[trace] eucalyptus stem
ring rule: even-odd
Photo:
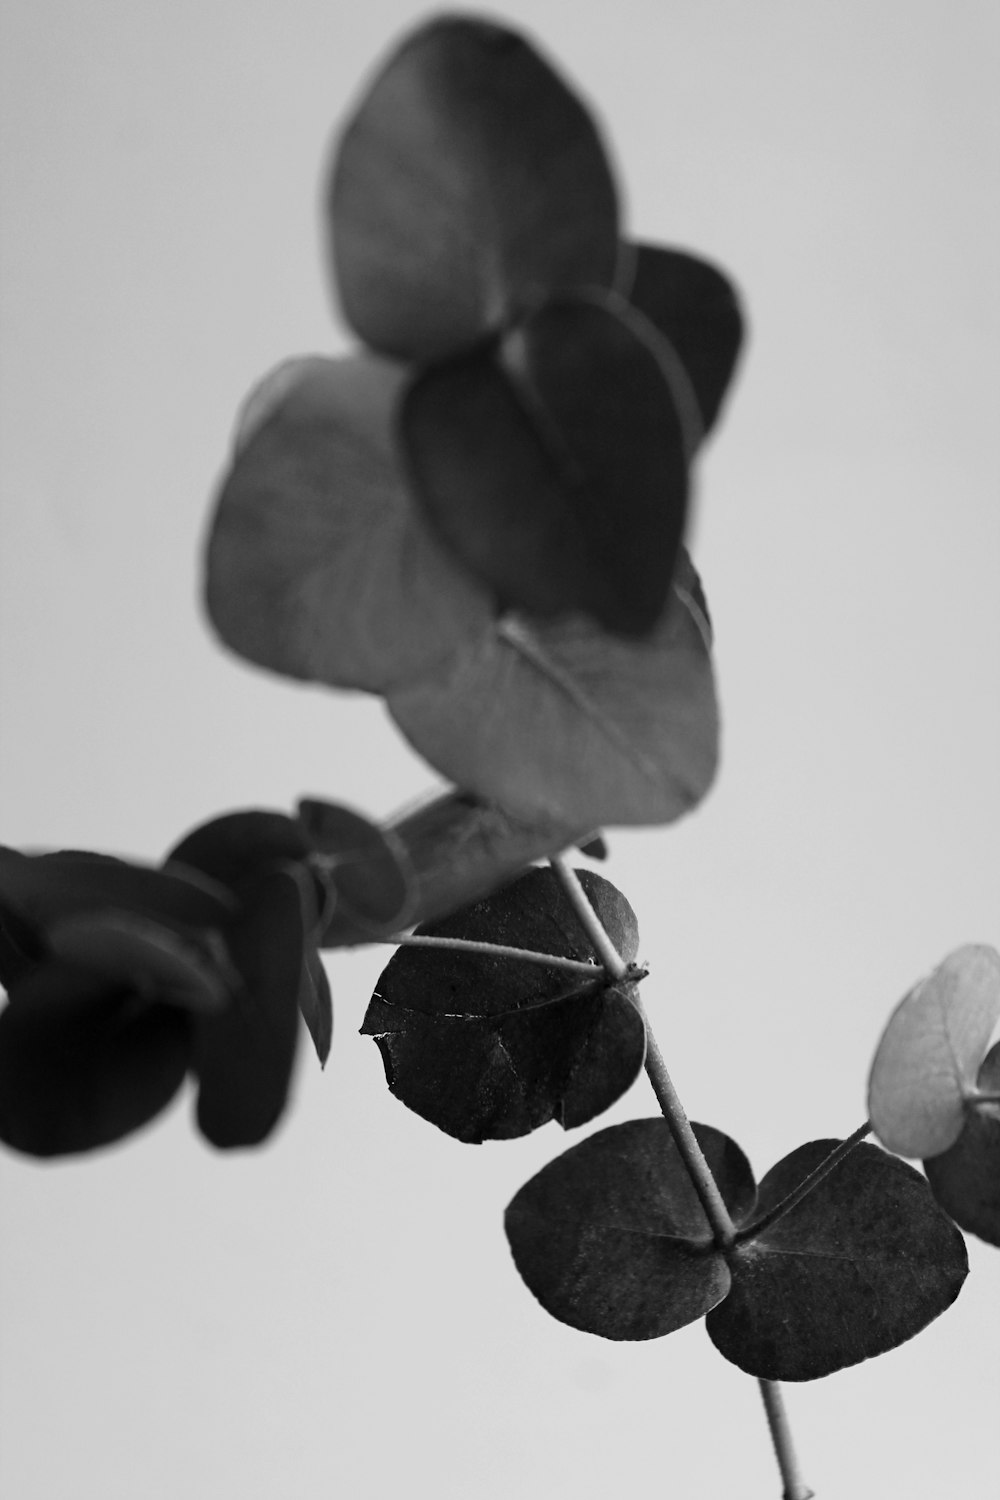
[[[447,949],[498,958],[505,958],[531,962],[550,968],[560,969],[592,980],[600,975],[599,967],[591,963],[513,946],[462,938],[423,934],[404,934],[377,940],[396,945]]]
[[[806,1485],[800,1474],[781,1388],[778,1382],[761,1378],[758,1382],[766,1413],[770,1432],[783,1484],[782,1500],[813,1500],[815,1492]]]
[[[784,1216],[809,1194],[872,1130],[871,1122],[867,1120],[852,1135],[837,1144],[815,1169],[811,1172],[775,1206],[749,1225],[745,1226],[736,1236],[740,1240],[752,1238]]]
[[[727,1206],[676,1091],[638,993],[633,1000],[643,1018],[646,1030],[646,1072],[673,1138],[713,1232],[714,1242],[720,1250],[729,1251],[736,1242],[736,1229]],[[802,1481],[779,1382],[762,1379],[758,1380],[783,1485],[782,1500],[813,1500],[814,1492]],[[611,979],[618,981],[628,977],[629,969],[612,942],[573,869],[559,855],[549,861]],[[825,1162],[819,1171],[832,1169]],[[870,1128],[867,1121],[864,1133]]]

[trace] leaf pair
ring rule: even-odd
[[[2,849],[0,856],[0,923],[15,936],[21,960],[0,973],[10,995],[0,1019],[0,1137],[16,1149],[43,1156],[88,1150],[111,1143],[148,1122],[173,1099],[189,1069],[198,1080],[198,1123],[204,1135],[218,1147],[255,1145],[270,1133],[284,1106],[297,1038],[298,999],[304,964],[304,892],[292,868],[270,870],[243,890],[238,901],[225,886],[185,871],[148,869],[104,856],[70,852],[36,857]]]
[[[1000,1245],[1000,1043],[989,1047],[1000,1016],[1000,954],[984,945],[968,945],[952,952],[934,971],[912,989],[894,1011],[876,1050],[869,1081],[869,1111],[873,1127],[885,1145],[903,1156],[921,1157],[934,1195],[959,1225],[989,1242]]]
[[[612,176],[597,132],[581,102],[521,38],[488,22],[448,17],[417,30],[384,65],[342,135],[328,189],[333,257],[347,317],[380,356],[301,361],[280,370],[248,404],[235,462],[219,499],[208,552],[207,603],[219,635],[249,659],[294,676],[384,693],[393,716],[418,750],[455,782],[522,816],[563,821],[580,830],[602,823],[670,821],[702,797],[714,774],[718,728],[705,612],[691,597],[690,566],[680,553],[691,453],[716,415],[740,345],[741,319],[731,287],[719,273],[689,255],[621,243]]]
[[[648,1118],[605,1129],[564,1153],[523,1186],[508,1207],[505,1223],[514,1261],[527,1286],[550,1314],[573,1327],[614,1340],[659,1338],[705,1315],[708,1334],[723,1356],[755,1377],[777,1380],[809,1380],[886,1351],[916,1334],[955,1300],[968,1269],[963,1238],[935,1203],[922,1176],[874,1146],[858,1145],[796,1205],[781,1215],[778,1207],[838,1144],[834,1141],[810,1141],[776,1164],[757,1187],[745,1156],[731,1139],[709,1126],[693,1127],[737,1228],[737,1242],[729,1251],[718,1248],[665,1120]]]
[[[443,921],[417,929],[420,935],[504,945],[594,964],[594,979],[526,960],[440,948],[400,947],[383,972],[363,1022],[362,1033],[374,1036],[382,1055],[389,1088],[404,1104],[457,1139],[472,1142],[521,1136],[555,1118],[565,1129],[582,1124],[610,1106],[635,1080],[645,1058],[645,1026],[634,1001],[635,983],[610,984],[552,870],[533,868],[502,890]],[[614,885],[587,870],[578,872],[585,891],[626,962],[634,960],[639,939],[634,913]]]

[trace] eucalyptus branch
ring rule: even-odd
[[[872,1130],[871,1122],[866,1120],[852,1135],[840,1142],[818,1166],[810,1173],[781,1201],[758,1219],[738,1232],[736,1239],[740,1242],[753,1238],[787,1214],[813,1190]]]

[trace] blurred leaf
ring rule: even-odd
[[[406,850],[392,831],[383,829],[348,808],[315,799],[304,799],[298,803],[298,820],[311,849],[310,868],[322,873],[323,881],[336,897],[321,940],[323,947],[369,941],[374,937],[398,932],[412,921],[415,897],[415,876]]]
[[[86,1151],[105,1146],[147,1123],[169,1103],[183,1082],[190,1054],[190,1017],[183,1009],[142,1001],[126,984],[58,959],[46,961],[21,982],[13,985],[9,1002],[0,1015],[0,1138],[16,1150],[44,1157]]]
[[[184,926],[220,926],[230,917],[234,904],[229,891],[195,871],[161,871],[97,853],[71,851],[29,856],[12,849],[0,848],[0,902],[30,926],[43,931],[51,924],[65,918],[113,908]]]
[[[995,1103],[977,1105],[970,1101],[966,1106],[965,1124],[957,1140],[944,1152],[925,1160],[923,1164],[931,1189],[940,1205],[961,1228],[994,1245],[1000,1245],[1000,1107]],[[1000,1093],[1000,1042],[989,1051],[979,1072],[978,1088],[992,1094]]]
[[[796,1206],[759,1233],[737,1245],[728,1258],[733,1281],[728,1297],[707,1316],[707,1332],[724,1357],[754,1377],[783,1381],[815,1379],[897,1347],[925,1327],[955,1300],[968,1270],[963,1238],[936,1204],[922,1175],[874,1145],[860,1144]],[[786,1197],[839,1144],[829,1139],[804,1144],[776,1165],[760,1183],[756,1213],[761,1218]]]
[[[154,1000],[198,1012],[222,1010],[230,1001],[232,984],[239,982],[221,934],[213,928],[181,934],[153,920],[128,912],[111,910],[74,916],[55,923],[47,932],[48,949],[57,958],[109,980],[116,980],[147,1000]]]
[[[589,858],[600,861],[606,860],[608,856],[608,849],[606,841],[602,834],[595,834],[590,838],[578,844],[579,852]]]
[[[312,944],[308,944],[299,997],[300,1010],[313,1042],[321,1066],[325,1067],[331,1049],[333,1030],[333,1010],[330,983],[320,953]]]
[[[731,1280],[724,1256],[713,1248],[710,1228],[664,1119],[635,1120],[600,1131],[547,1165],[517,1193],[506,1211],[505,1226],[516,1267],[531,1292],[551,1315],[577,1329],[613,1339],[647,1339],[662,1336],[703,1316],[725,1296]],[[693,1128],[732,1215],[750,1214],[755,1200],[754,1179],[744,1155],[732,1140],[710,1127],[696,1124]]]
[[[27,976],[44,956],[44,946],[39,929],[26,921],[15,911],[0,905],[0,986],[9,991],[13,984]]]
[[[246,433],[218,499],[207,552],[206,603],[214,627],[228,647],[257,664],[293,677],[379,692],[439,668],[463,643],[489,626],[494,611],[486,593],[449,558],[417,515],[407,494],[393,448],[393,414],[402,371],[385,361],[365,355],[338,360],[302,359],[296,370],[282,367],[280,390],[262,401],[263,421]]]
[[[412,33],[382,67],[343,133],[332,166],[328,197],[334,274],[345,316],[365,343],[397,357],[427,359],[449,354],[520,314],[549,291],[612,283],[617,259],[617,206],[613,180],[598,133],[584,106],[523,38],[499,25],[479,19],[445,15]]]
[[[743,336],[743,321],[738,298],[727,277],[710,264],[683,251],[645,244],[634,245],[634,272],[628,295],[628,301],[651,321],[676,353],[693,389],[705,434],[715,422],[734,371]]]
[[[494,591],[501,605],[547,619],[582,611],[617,635],[648,636],[664,612],[684,525],[687,497],[687,461],[700,428],[685,376],[678,400],[675,355],[623,299],[596,292],[547,302],[496,345],[482,346],[421,372],[403,397],[399,431],[417,497],[433,529],[460,562]]]
[[[375,1037],[384,1061],[389,1089],[407,1106],[457,1139],[469,1142],[520,1136],[556,1118],[565,1129],[584,1123],[614,1103],[636,1078],[645,1056],[645,1027],[632,999],[635,985],[603,986],[596,956],[552,870],[534,868],[494,895],[420,932],[531,949],[596,964],[593,982],[532,962],[445,949],[399,948],[382,973],[361,1030]],[[616,887],[589,871],[578,873],[613,941],[628,962],[634,959],[639,939],[633,911]]]
[[[291,866],[267,872],[245,896],[241,911],[226,936],[243,984],[225,1012],[197,1018],[193,1067],[199,1079],[197,1115],[199,1128],[211,1143],[222,1148],[258,1145],[270,1134],[283,1110],[287,1096],[297,1040],[300,993],[309,979],[304,973],[306,962],[303,907],[304,894]]]
[[[651,638],[640,642],[618,640],[580,617],[533,627],[515,615],[501,620],[495,631],[472,638],[438,673],[388,693],[389,712],[416,749],[450,781],[498,803],[516,818],[548,820],[583,829],[599,825],[668,823],[691,809],[706,793],[715,775],[718,747],[718,716],[707,626],[688,588],[675,582],[671,607]]]
[[[305,861],[311,850],[311,845],[304,831],[296,820],[282,813],[256,809],[248,809],[231,812],[214,818],[198,826],[182,838],[166,856],[165,865],[170,871],[178,864],[192,867],[234,890],[245,880],[276,864],[288,861]]]
[[[909,1157],[934,1157],[956,1142],[965,1122],[964,1098],[975,1086],[975,1080],[1000,1013],[1000,954],[984,945],[967,945],[954,951],[897,1006],[879,1042],[869,1078],[869,1114],[875,1131],[887,1149]]]

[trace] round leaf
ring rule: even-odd
[[[743,320],[737,295],[727,278],[715,266],[682,251],[640,243],[631,248],[634,256],[633,275],[627,298],[631,305],[647,317],[676,353],[692,387],[700,415],[702,429],[706,434],[715,422],[734,371],[743,336]]]
[[[306,953],[303,926],[303,895],[291,866],[264,874],[246,896],[239,916],[226,935],[242,984],[229,1007],[221,1013],[199,1018],[196,1028],[193,1067],[199,1079],[197,1114],[199,1128],[211,1143],[222,1148],[258,1145],[271,1133],[286,1103],[297,1039],[300,993],[309,976],[304,975]]]
[[[617,210],[614,183],[597,131],[584,106],[526,41],[512,31],[484,20],[449,16],[432,21],[407,38],[379,72],[342,135],[333,164],[328,195],[334,274],[345,316],[366,344],[397,357],[427,359],[452,352],[514,317],[548,291],[612,283],[617,259]]]
[[[264,407],[265,418],[247,434],[222,487],[212,523],[207,554],[206,603],[214,627],[227,645],[254,663],[297,678],[378,692],[437,668],[469,637],[487,626],[494,611],[484,591],[456,567],[417,516],[405,490],[393,447],[392,418],[402,372],[387,362],[366,355],[338,360],[306,359],[283,375],[281,389]]]
[[[281,813],[255,809],[232,812],[212,819],[189,832],[166,856],[166,865],[172,869],[178,865],[190,866],[232,889],[270,866],[288,861],[305,861],[312,848],[305,833],[295,820]]]
[[[551,1315],[570,1326],[608,1338],[638,1340],[662,1336],[703,1316],[725,1296],[731,1279],[723,1255],[713,1248],[710,1228],[664,1119],[636,1120],[602,1130],[548,1164],[515,1195],[506,1212],[505,1227],[516,1267],[529,1289]],[[709,1126],[694,1125],[695,1133],[732,1214],[750,1213],[756,1190],[749,1164],[734,1142]]]
[[[582,829],[597,825],[669,823],[691,809],[705,794],[714,778],[718,749],[718,715],[707,624],[689,590],[686,566],[675,581],[670,608],[652,636],[638,643],[614,638],[580,616],[548,625],[530,626],[517,616],[505,617],[495,630],[471,639],[443,670],[388,693],[389,711],[413,746],[454,783],[496,802],[519,819],[545,819]]]
[[[687,380],[658,334],[621,299],[597,293],[550,301],[495,346],[482,347],[424,371],[408,389],[401,408],[400,432],[416,495],[433,529],[460,562],[494,591],[502,606],[547,619],[579,611],[618,635],[647,636],[664,612],[684,525],[688,489],[687,460],[701,426]]]
[[[46,961],[11,989],[11,998],[0,1016],[0,1139],[20,1151],[45,1158],[104,1147],[146,1124],[170,1102],[183,1082],[190,1054],[189,1015],[176,1007],[147,1003],[119,982],[58,959]]]
[[[30,926],[43,930],[60,919],[111,908],[127,911],[183,926],[218,926],[229,920],[235,905],[230,893],[220,885],[192,870],[164,872],[105,855],[79,851],[65,851],[41,855],[26,855],[12,849],[0,848],[0,901]]]
[[[968,1101],[964,1128],[955,1143],[944,1152],[924,1161],[923,1166],[935,1198],[957,1224],[990,1244],[1000,1246],[1000,1105],[994,1102],[978,1104]],[[1000,1046],[999,1042],[987,1055],[978,1076],[978,1088],[994,1096],[1000,1093]]]
[[[322,875],[323,882],[335,899],[322,938],[322,946],[370,941],[372,937],[400,931],[412,920],[415,897],[415,877],[406,850],[392,831],[380,829],[366,818],[346,808],[316,799],[304,799],[298,803],[298,820],[311,849],[310,868]]]
[[[645,1059],[645,1026],[632,998],[636,986],[603,984],[597,957],[552,870],[535,868],[496,894],[420,932],[517,947],[595,963],[593,982],[533,962],[455,950],[400,947],[381,974],[361,1032],[376,1037],[390,1089],[409,1108],[459,1140],[471,1142],[520,1136],[554,1119],[567,1128],[582,1124],[613,1104],[634,1081]],[[628,962],[634,959],[638,938],[634,914],[622,894],[600,877],[583,870],[579,876],[616,946]]]
[[[846,1156],[796,1207],[729,1253],[732,1288],[725,1300],[708,1315],[707,1331],[723,1357],[758,1378],[787,1381],[815,1379],[899,1346],[943,1312],[956,1298],[969,1267],[963,1238],[935,1203],[924,1178],[910,1166],[873,1145],[861,1144]],[[762,1217],[783,1200],[839,1143],[823,1139],[802,1146],[778,1163],[761,1181],[756,1212]]]
[[[222,1009],[230,1002],[233,985],[240,983],[220,933],[212,929],[181,934],[147,918],[126,912],[108,911],[72,917],[53,925],[46,934],[50,953],[84,970],[118,981],[146,998],[198,1012],[210,1012]]]
[[[984,945],[968,945],[953,952],[896,1007],[877,1048],[869,1080],[869,1114],[875,1131],[887,1149],[909,1157],[932,1157],[944,1151],[956,1141],[965,1123],[964,1099],[974,1089],[977,1073],[1000,1015],[1000,954]]]

